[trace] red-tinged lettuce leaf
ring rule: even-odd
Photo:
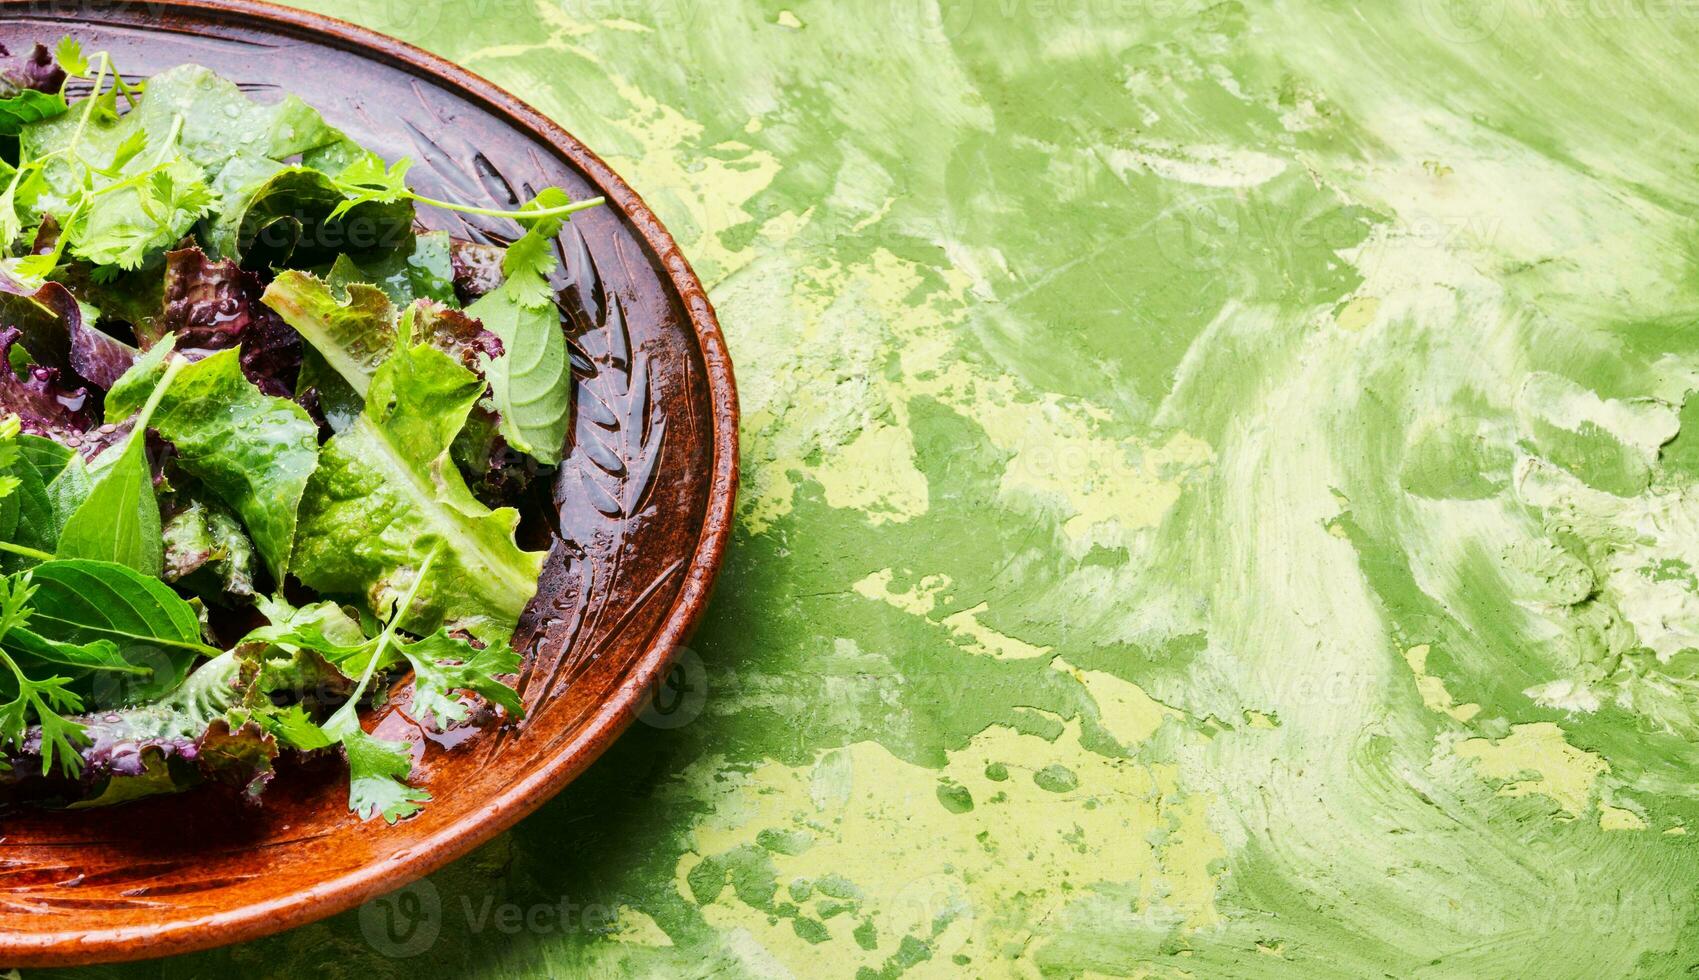
[[[53,439],[69,446],[81,446],[84,435],[96,426],[90,394],[86,388],[69,386],[61,382],[59,369],[35,365],[28,367],[21,375],[11,370],[10,359],[13,346],[19,342],[20,332],[15,326],[0,332],[0,375],[0,413],[19,416],[24,432]]]
[[[400,311],[385,290],[364,283],[327,281],[305,272],[289,271],[279,274],[263,295],[264,302],[304,338],[311,349],[304,359],[298,390],[305,404],[336,431],[344,431],[359,416],[366,393],[378,368],[395,349],[398,332],[442,350],[476,373],[482,363],[503,353],[500,339],[464,313],[440,303],[421,300]]]
[[[45,46],[37,44],[27,56],[15,58],[0,44],[0,97],[0,135],[16,135],[27,125],[66,114],[68,107],[62,92],[67,75],[55,62]]]
[[[266,394],[292,398],[301,364],[302,344],[300,336],[260,299],[264,291],[257,276],[241,269],[234,261],[212,261],[200,249],[191,247],[167,253],[163,314],[155,323],[154,334],[145,341],[150,346],[166,333],[176,334],[178,351],[218,351],[240,345],[243,373]]]
[[[363,399],[377,371],[395,349],[398,332],[450,354],[475,373],[482,361],[501,356],[504,350],[500,338],[466,313],[432,300],[420,300],[400,310],[383,288],[363,283],[321,279],[308,273],[293,270],[280,273],[263,294],[263,302],[301,335],[329,368]]]
[[[279,753],[278,740],[257,722],[249,721],[233,728],[227,719],[221,718],[213,721],[201,738],[197,746],[199,767],[205,777],[237,788],[244,799],[256,803],[274,774],[274,761]]]
[[[30,90],[47,94],[55,94],[61,92],[67,77],[66,72],[58,65],[45,45],[38,43],[28,55],[14,58],[4,45],[0,43],[0,58],[5,58],[4,66],[0,68],[0,80],[15,90]],[[0,94],[5,94],[5,89],[0,88]]]
[[[469,304],[498,288],[506,280],[502,267],[505,249],[499,246],[454,239],[451,243],[451,266],[456,294],[463,304]]]
[[[301,706],[321,707],[321,699],[335,701],[346,697],[351,686],[341,674],[312,652],[285,652],[259,644],[224,653],[208,661],[162,698],[137,707],[93,712],[71,719],[82,726],[88,741],[78,747],[82,763],[79,781],[68,784],[60,777],[39,778],[40,731],[31,731],[0,780],[0,798],[59,796],[82,800],[77,807],[106,805],[184,789],[209,781],[232,785],[253,801],[269,780],[280,745],[309,751],[330,745],[306,715]],[[274,707],[274,699],[291,702],[289,708]]]
[[[85,322],[82,309],[70,291],[58,282],[47,282],[37,289],[0,270],[0,312],[8,326],[16,326],[20,331],[23,345],[37,362],[45,366],[67,371],[78,379],[104,391],[129,369],[137,353],[135,349]]]

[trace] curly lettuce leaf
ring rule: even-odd
[[[176,362],[176,378],[165,386],[148,424],[177,449],[177,464],[240,516],[275,579],[281,582],[289,566],[300,504],[318,460],[317,426],[297,403],[263,394],[243,375],[239,351],[231,348],[186,365]],[[116,386],[106,405],[113,418],[134,412],[141,386],[127,383]]]
[[[358,397],[363,399],[379,366],[388,358],[396,345],[396,307],[384,290],[365,283],[349,283],[339,290],[310,273],[290,270],[280,273],[267,288],[261,300],[304,338],[319,360]]]
[[[252,800],[269,781],[280,743],[295,747],[269,724],[273,713],[291,716],[296,712],[272,707],[266,697],[273,690],[292,692],[326,685],[325,669],[311,658],[278,658],[259,664],[236,650],[215,657],[161,696],[145,704],[114,710],[102,710],[66,719],[81,733],[75,753],[85,793],[77,808],[104,806],[149,796],[179,791],[212,779],[234,785]],[[32,762],[42,752],[43,732],[32,730],[21,743],[14,763]],[[254,701],[266,703],[257,712],[249,707]]]
[[[192,499],[166,521],[163,532],[165,555],[163,578],[169,583],[180,583],[210,601],[223,601],[225,596],[250,597],[254,595],[254,546],[238,520],[222,507]],[[209,574],[216,587],[205,583]]]
[[[281,273],[266,291],[263,301],[306,339],[311,350],[303,363],[300,391],[311,392],[317,407],[334,431],[342,432],[357,418],[378,367],[394,352],[398,333],[403,333],[455,356],[469,368],[475,369],[485,360],[503,353],[500,339],[464,313],[433,301],[419,300],[399,311],[388,292],[364,283],[320,279],[306,272]]]
[[[200,249],[191,247],[167,252],[161,315],[153,320],[145,344],[157,343],[165,334],[175,334],[177,349],[185,351],[214,351],[240,347],[243,373],[267,395],[292,397],[302,352],[301,338],[259,299],[264,290],[257,276],[238,267],[233,261],[211,261]]]
[[[508,508],[492,512],[473,497],[448,452],[485,387],[476,375],[429,345],[403,346],[382,365],[371,382],[364,412],[352,426],[327,442],[302,504],[294,570],[303,583],[325,594],[362,596],[372,611],[385,615],[408,590],[424,555],[441,552],[401,627],[423,636],[446,626],[465,630],[487,642],[506,641],[535,590],[545,554],[521,550],[514,539],[519,513]]]

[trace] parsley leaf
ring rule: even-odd
[[[32,718],[40,725],[40,754],[43,776],[50,772],[56,754],[67,775],[74,775],[80,770],[82,762],[75,743],[84,739],[82,726],[59,713],[81,711],[81,698],[67,688],[71,679],[60,676],[33,678],[26,674],[12,654],[0,646],[0,660],[10,672],[14,697],[0,706],[0,745],[23,751],[29,736],[29,724]],[[12,631],[23,629],[31,614],[29,604],[34,591],[28,573],[0,579],[0,645]]]
[[[336,178],[336,184],[348,197],[330,213],[329,221],[339,218],[365,203],[392,204],[410,197],[411,193],[405,181],[405,177],[412,164],[411,158],[403,158],[387,168],[383,159],[375,154],[368,153],[353,163]]]
[[[482,650],[475,649],[466,641],[453,638],[443,631],[414,643],[398,643],[398,648],[415,672],[413,707],[420,720],[434,719],[438,730],[465,721],[468,716],[467,707],[452,695],[455,690],[472,691],[505,708],[514,718],[523,715],[523,707],[516,691],[498,679],[496,675],[516,673],[520,667],[520,656],[507,643],[494,643]]]

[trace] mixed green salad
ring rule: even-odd
[[[415,681],[408,717],[433,729],[520,715],[513,633],[536,588],[545,553],[521,546],[521,504],[561,456],[571,418],[569,353],[555,291],[556,237],[571,213],[596,205],[551,188],[508,210],[423,198],[407,186],[408,160],[388,161],[363,148],[294,96],[262,104],[208,70],[189,64],[137,81],[69,39],[0,64],[0,535],[0,801],[96,806],[217,782],[256,800],[285,752],[344,754],[354,812],[395,822],[430,798],[412,784],[409,745],[368,735],[357,715],[409,670]],[[416,224],[418,204],[515,221],[509,243],[462,241]]]

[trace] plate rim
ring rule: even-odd
[[[671,235],[634,189],[592,150],[553,120],[483,76],[409,43],[332,16],[258,0],[151,0],[143,6],[152,17],[180,12],[240,23],[253,23],[319,39],[413,73],[423,73],[447,83],[481,107],[562,152],[616,206],[659,260],[687,315],[704,362],[712,427],[713,464],[701,530],[682,585],[655,635],[613,693],[599,705],[579,735],[561,747],[550,760],[470,814],[411,847],[285,896],[154,926],[32,933],[0,933],[0,964],[22,967],[62,966],[133,961],[192,952],[253,940],[321,920],[418,880],[472,851],[529,815],[585,771],[635,721],[643,698],[662,677],[701,619],[731,537],[739,471],[739,406],[730,354],[707,291]],[[59,4],[30,0],[0,0],[0,20],[19,14],[51,15]]]

